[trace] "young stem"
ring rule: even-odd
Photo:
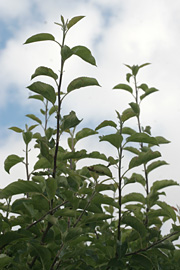
[[[45,121],[44,132],[46,132],[48,119],[47,115],[48,111],[48,100],[46,100],[45,109]]]
[[[121,228],[120,230],[121,222],[121,211],[122,213],[121,209],[122,191],[122,182],[121,169],[121,165],[122,151],[122,147],[120,150],[119,157],[118,172],[119,185],[118,186],[119,199],[118,202],[119,206],[118,221],[118,231],[117,238],[120,242],[121,238]]]
[[[149,183],[147,169],[146,164],[143,165],[144,169],[145,178],[146,186],[146,196],[148,196],[149,192]],[[136,94],[135,98],[137,106],[138,104],[139,106],[138,101],[138,90],[136,76],[134,76],[135,90]],[[142,132],[140,121],[140,117],[138,113],[137,117],[137,121],[138,125],[139,133],[143,133]],[[146,227],[148,223],[148,218],[147,216],[149,209],[147,205],[146,208],[146,218],[145,223]],[[141,148],[143,148],[143,143],[140,143]]]
[[[29,167],[28,154],[29,150],[28,149],[28,144],[26,144],[25,157],[25,161],[26,173],[27,181],[29,181],[29,170],[28,165]]]
[[[27,181],[31,180],[30,179],[29,174],[29,166],[28,168],[29,164],[28,155],[29,149],[28,148],[28,144],[26,144],[25,155],[25,160],[26,174]],[[26,195],[28,199],[29,195],[29,194],[27,193]]]
[[[57,119],[57,125],[56,142],[54,158],[53,176],[54,179],[56,175],[57,161],[57,157],[59,144],[60,136],[60,118],[61,102],[61,88],[63,75],[64,61],[61,56],[61,61],[60,74],[58,88],[58,102]],[[62,48],[64,45],[66,33],[64,27],[63,29],[63,33]]]
[[[119,156],[118,171],[118,181],[119,179],[118,189],[119,197],[118,202],[119,206],[118,219],[118,227],[117,238],[120,242],[121,238],[121,224],[122,208],[121,210],[122,204],[122,170],[121,172],[122,166],[122,159],[123,147],[122,144],[118,152]],[[122,132],[122,123],[120,119],[120,135]]]

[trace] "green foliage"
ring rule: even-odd
[[[47,76],[58,86],[56,90],[52,85],[39,81],[33,83],[27,88],[35,93],[28,98],[41,102],[40,115],[27,114],[28,120],[37,123],[30,126],[26,125],[24,130],[15,126],[9,128],[15,132],[21,134],[25,147],[24,156],[20,157],[14,154],[8,156],[4,163],[5,172],[10,173],[11,168],[21,162],[25,167],[26,178],[15,181],[0,190],[0,247],[0,269],[34,269],[55,270],[59,269],[68,270],[84,269],[111,270],[150,269],[154,270],[179,269],[179,251],[173,242],[179,238],[180,228],[176,223],[179,218],[178,210],[160,199],[164,195],[164,188],[179,185],[173,180],[156,180],[150,183],[149,174],[168,162],[159,159],[161,155],[159,145],[170,142],[162,136],[151,136],[151,126],[141,127],[141,103],[145,98],[158,90],[144,83],[137,85],[136,77],[140,70],[149,64],[126,66],[131,70],[126,75],[127,84],[119,83],[112,89],[117,90],[126,90],[133,98],[122,113],[116,111],[118,121],[104,120],[96,128],[80,126],[81,121],[73,110],[64,116],[61,111],[63,101],[70,92],[82,88],[92,86],[100,86],[95,78],[84,76],[74,79],[64,88],[68,91],[62,92],[62,80],[66,61],[75,55],[91,65],[96,66],[96,60],[89,49],[81,45],[71,48],[65,45],[66,36],[71,28],[85,16],[78,16],[66,21],[61,15],[61,22],[56,24],[62,29],[62,42],[57,41],[51,34],[43,33],[35,35],[27,39],[25,44],[43,41],[54,41],[59,47],[61,64],[59,73],[54,72],[51,68],[42,66],[36,69],[31,78]],[[98,150],[88,153],[86,149],[76,150],[79,141],[93,135],[98,138],[101,144],[109,143],[110,147],[116,151],[116,156],[108,156]],[[31,172],[29,164],[29,143],[39,152]],[[171,230],[166,236],[162,236],[162,226],[168,219],[173,222]],[[55,128],[48,126],[50,117],[54,117],[56,124]],[[62,144],[61,137],[65,133],[67,140],[67,148]],[[132,184],[132,193],[127,193],[125,186]],[[126,124],[131,117],[134,121],[133,128]],[[133,192],[133,186],[138,184],[140,188],[138,192]],[[104,128],[115,131],[103,134]],[[35,131],[38,126],[43,129],[40,133]],[[129,84],[133,79],[133,86]]]
[[[72,91],[83,87],[92,86],[99,86],[99,84],[96,79],[88,77],[80,77],[75,79],[68,85],[67,90],[68,93]]]

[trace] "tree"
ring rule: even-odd
[[[123,90],[132,95],[132,100],[123,112],[116,111],[117,121],[105,120],[95,128],[89,127],[79,128],[80,121],[75,112],[71,111],[68,115],[62,115],[61,110],[63,101],[71,92],[83,87],[100,86],[95,78],[82,76],[74,79],[67,85],[66,93],[61,91],[64,66],[67,60],[75,55],[90,64],[96,66],[96,62],[90,50],[82,45],[71,48],[66,45],[66,37],[72,27],[84,17],[78,16],[66,21],[61,15],[61,22],[56,24],[61,28],[63,36],[60,44],[53,35],[46,33],[37,34],[27,39],[25,44],[42,41],[56,42],[60,49],[61,64],[59,75],[49,67],[41,66],[37,68],[30,79],[35,80],[40,76],[47,76],[55,83],[57,90],[52,85],[37,80],[27,87],[33,94],[28,97],[41,103],[41,117],[31,114],[25,115],[36,123],[30,126],[26,125],[24,130],[15,126],[9,129],[21,134],[25,145],[25,155],[21,157],[14,154],[7,157],[4,164],[5,171],[10,174],[10,169],[19,163],[23,163],[26,171],[26,179],[20,179],[10,184],[0,191],[1,204],[0,241],[0,269],[39,269],[50,270],[61,269],[65,270],[76,269],[118,270],[143,269],[179,269],[180,252],[173,241],[179,239],[180,227],[176,225],[178,210],[160,199],[165,195],[164,188],[179,184],[171,179],[156,180],[150,185],[149,177],[150,173],[161,166],[167,165],[166,161],[162,160],[159,145],[170,142],[162,136],[152,136],[150,126],[141,127],[141,102],[151,94],[159,90],[144,83],[137,85],[137,76],[140,70],[150,63],[132,66],[126,65],[129,71],[126,75],[127,84],[121,83],[115,86],[112,90]],[[76,150],[78,142],[89,136],[99,136],[100,143],[108,143],[117,151],[117,156],[108,156],[98,151],[88,152],[84,149]],[[30,142],[39,152],[33,170],[29,172],[29,146]],[[166,236],[162,236],[161,226],[170,218],[173,222],[171,230]],[[141,192],[124,193],[124,189],[130,184],[139,185]],[[60,144],[63,133],[68,135],[68,150]],[[87,165],[79,166],[79,161],[84,159],[84,165],[88,159],[96,161],[91,166]],[[56,121],[56,128],[49,126],[49,119],[54,116]],[[112,131],[108,134],[100,134],[105,127]],[[129,119],[135,120],[132,127],[127,125]],[[123,156],[129,158],[128,164],[124,164]],[[114,167],[117,171],[118,177],[115,177]],[[13,195],[19,195],[19,199],[14,199]],[[133,80],[134,87],[130,86]],[[39,133],[39,127],[43,129]]]

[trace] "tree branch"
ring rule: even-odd
[[[180,232],[178,231],[176,231],[172,233],[161,239],[156,242],[153,243],[147,247],[146,248],[137,250],[137,251],[125,254],[125,256],[129,256],[141,253],[142,252],[144,252],[154,247],[168,239],[173,236],[177,234],[180,234]]]
[[[47,215],[51,214],[55,214],[53,213],[60,207],[68,202],[69,201],[64,201],[64,202],[59,205],[58,205],[44,214],[43,216],[36,221],[35,221],[27,227],[26,228],[27,230],[31,228],[31,227],[35,225],[44,219]]]

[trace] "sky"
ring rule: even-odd
[[[67,61],[65,67],[63,88],[73,79],[79,76],[96,77],[101,87],[92,87],[75,91],[64,100],[62,111],[66,115],[72,110],[76,111],[78,118],[83,119],[82,126],[94,128],[105,119],[117,121],[115,110],[121,112],[128,107],[128,103],[134,101],[127,92],[111,90],[118,83],[125,83],[125,77],[128,70],[124,64],[135,65],[140,65],[144,63],[152,64],[142,69],[138,76],[138,83],[146,83],[151,87],[155,87],[161,91],[153,94],[142,103],[141,112],[141,122],[143,126],[150,125],[152,129],[152,136],[163,136],[172,142],[160,147],[162,158],[168,162],[169,166],[163,166],[152,173],[151,180],[172,179],[180,183],[179,167],[180,163],[179,157],[180,145],[179,133],[180,129],[180,82],[179,69],[180,47],[180,2],[176,0],[172,1],[168,0],[153,0],[149,1],[137,0],[44,0],[42,5],[42,0],[0,0],[0,89],[0,169],[1,177],[0,188],[4,187],[13,181],[24,177],[24,169],[22,165],[18,165],[12,168],[10,176],[4,170],[4,159],[11,154],[24,155],[21,135],[7,129],[13,126],[17,126],[24,129],[26,123],[32,125],[34,123],[24,115],[30,113],[39,114],[39,103],[27,99],[30,93],[26,86],[31,84],[31,76],[38,66],[48,66],[57,72],[60,66],[59,50],[57,45],[51,42],[46,42],[23,45],[27,38],[35,34],[44,32],[52,34],[61,42],[61,30],[54,22],[60,22],[60,16],[69,19],[75,16],[82,15],[86,17],[70,30],[67,39],[67,46],[72,47],[78,45],[83,45],[88,47],[96,59],[97,67],[92,66],[75,57]],[[180,205],[180,187],[171,187],[166,190],[167,197],[164,199],[173,206]],[[87,148],[92,149],[96,142],[89,138],[86,143]],[[36,153],[32,151],[30,155],[30,167],[36,157]],[[112,151],[110,147],[101,144],[100,150]]]

